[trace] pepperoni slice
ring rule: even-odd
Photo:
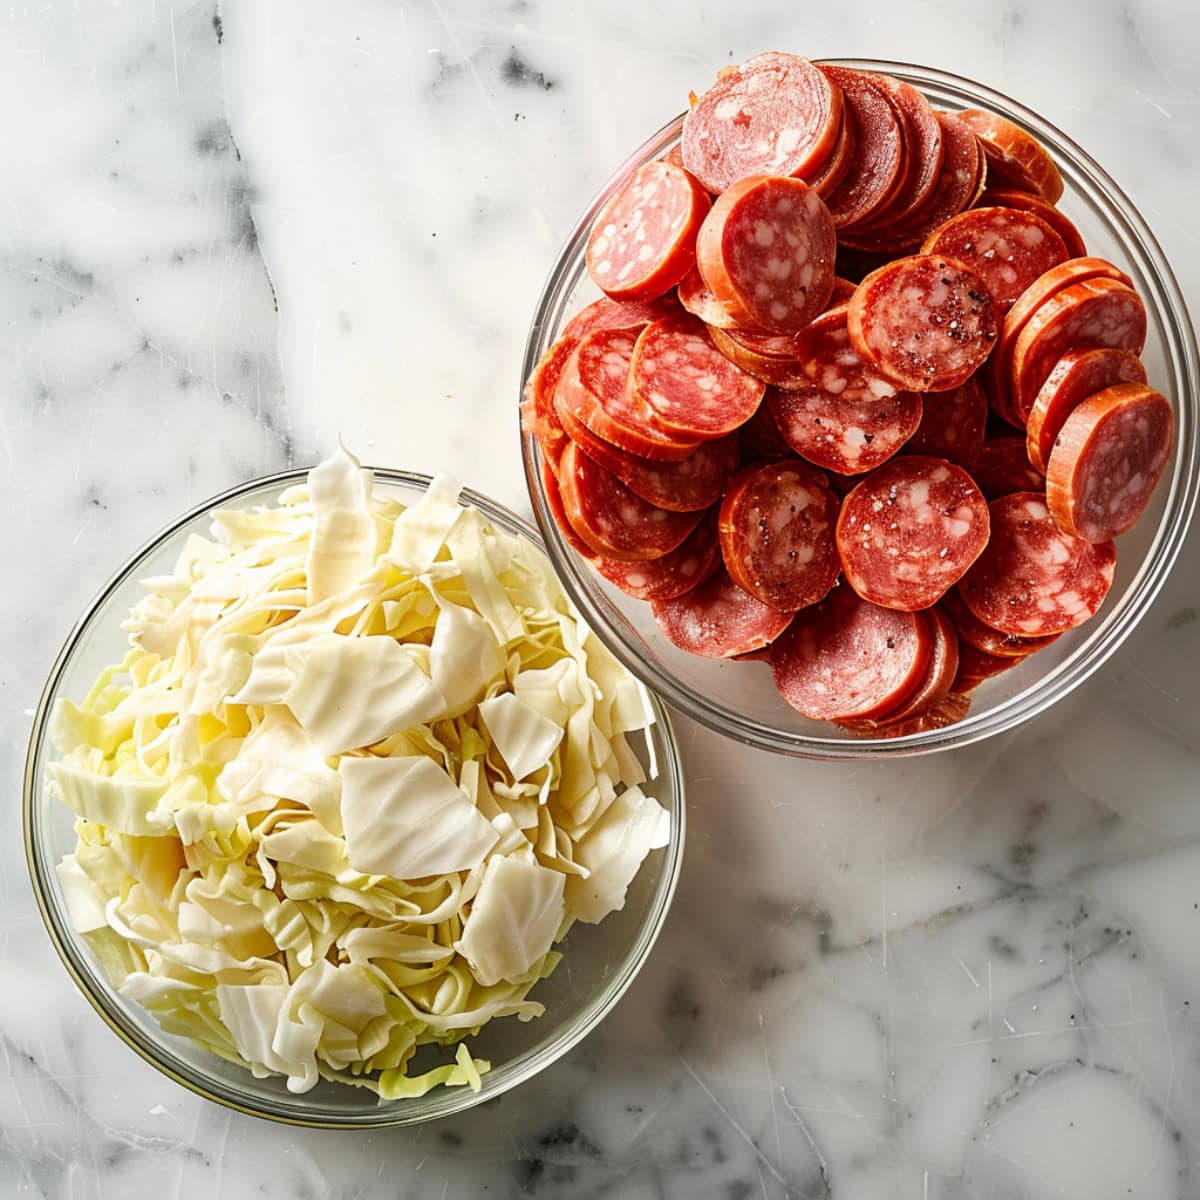
[[[671,599],[696,587],[716,569],[720,562],[720,549],[714,521],[705,520],[674,550],[659,558],[649,561],[630,562],[598,558],[592,563],[601,575],[623,592],[639,600],[658,601]]]
[[[555,471],[548,460],[544,458],[540,466],[542,483],[548,507],[565,541],[572,550],[589,561],[595,559],[591,548],[582,541],[575,532],[567,516]]]
[[[739,325],[777,333],[792,333],[804,327],[826,308],[833,286],[836,236],[829,213],[817,192],[799,179],[754,176],[738,181],[719,197],[701,226],[696,244],[697,265],[701,276],[720,305],[737,317]]]
[[[832,290],[827,309],[829,311],[846,303],[856,290],[856,284],[847,279],[835,276]]]
[[[855,138],[852,156],[845,178],[825,199],[835,227],[840,229],[868,219],[884,207],[902,181],[904,142],[900,118],[875,75],[848,68],[822,65],[821,70],[841,89],[845,106],[845,124],[854,128]]]
[[[689,457],[677,462],[658,462],[633,455],[598,438],[567,408],[561,411],[561,427],[587,456],[613,474],[637,495],[648,502],[672,511],[693,512],[708,508],[719,499],[725,482],[737,467],[739,459],[738,438],[732,434],[719,440],[701,443]]]
[[[562,331],[562,338],[579,341],[591,333],[609,329],[629,329],[638,330],[651,322],[678,311],[678,303],[674,297],[666,296],[650,301],[615,301],[605,296],[594,301],[572,317]]]
[[[678,547],[698,524],[703,514],[671,512],[644,501],[571,443],[566,447],[560,460],[558,479],[563,508],[569,524],[581,540],[597,555],[621,561],[639,561],[659,558]]]
[[[1015,436],[1003,436],[987,439],[971,471],[976,483],[989,501],[1017,492],[1040,492],[1044,490],[1045,481],[1041,472],[1029,462],[1024,438]]]
[[[839,587],[824,601],[800,612],[786,632],[772,644],[770,660],[777,690],[791,707],[810,719],[841,721],[869,719],[898,709],[921,683],[929,659],[931,637],[928,623],[922,614],[899,612],[864,601],[850,587]]]
[[[825,200],[842,182],[848,174],[852,165],[856,142],[856,133],[853,121],[847,118],[843,103],[843,119],[837,140],[829,158],[819,172],[807,178],[812,188]]]
[[[1068,416],[1083,400],[1117,383],[1146,382],[1145,369],[1139,357],[1131,351],[1107,348],[1068,350],[1053,368],[1034,400],[1027,423],[1026,448],[1030,462],[1041,471],[1045,472],[1055,440]]]
[[[822,474],[806,463],[794,460],[747,466],[731,480],[720,507],[719,528],[722,553],[729,574],[742,589],[780,611],[794,611],[820,601],[836,583],[839,567],[833,533],[840,503]]]
[[[953,692],[964,696],[972,692],[985,681],[1019,665],[1028,655],[1003,657],[988,654],[967,643],[960,641],[958,671],[952,686]]]
[[[864,233],[869,234],[904,224],[929,202],[938,184],[945,156],[942,129],[932,107],[922,94],[910,85],[887,75],[876,75],[876,79],[887,95],[903,124],[905,141],[905,176],[889,201],[882,210],[850,227],[848,231],[852,239]]]
[[[817,173],[832,153],[841,129],[843,104],[840,90],[806,58],[772,51],[752,58],[739,66],[722,71],[714,84],[698,99],[685,118],[682,133],[683,164],[711,193],[720,193],[744,177],[763,174],[804,177]]]
[[[1174,419],[1170,405],[1160,393],[1139,382],[1116,384],[1082,402],[1065,420],[1050,455],[1047,473],[1047,503],[1060,529],[1089,543],[1104,543],[1128,531],[1142,516],[1170,458],[1174,437]]]
[[[1034,192],[1051,204],[1056,204],[1063,192],[1063,180],[1047,150],[1034,137],[1007,119],[985,110],[969,109],[957,114],[981,140],[988,159],[988,175],[994,184]]]
[[[895,709],[876,718],[842,722],[843,726],[859,733],[871,733],[881,730],[888,730],[912,723],[941,704],[948,694],[957,676],[959,664],[959,642],[951,621],[939,608],[934,608],[923,614],[929,623],[932,640],[932,647],[924,676],[909,698]]]
[[[765,604],[736,585],[725,570],[719,569],[697,587],[675,598],[653,602],[652,607],[654,618],[669,640],[680,649],[703,657],[730,658],[751,654],[773,643],[792,621],[794,614],[782,612]]]
[[[1064,242],[1071,258],[1078,258],[1087,256],[1086,244],[1076,225],[1054,205],[1031,193],[1010,189],[988,187],[980,197],[978,203],[981,208],[999,206],[1015,208],[1030,212],[1040,217],[1057,232]]]
[[[845,310],[833,310],[817,320],[797,338],[797,356],[802,366],[803,380],[787,390],[768,390],[766,403],[784,439],[795,453],[818,466],[841,474],[859,474],[878,466],[897,452],[919,427],[922,414],[921,398],[912,392],[900,390],[863,359],[851,343],[847,329]]]
[[[722,437],[743,425],[758,408],[764,393],[764,384],[732,363],[716,348],[702,323],[691,314],[683,314],[648,325],[638,338],[629,371],[629,390],[634,400],[645,404],[654,415],[654,422],[671,436],[681,440],[713,439]]]
[[[577,344],[574,339],[564,336],[554,343],[544,354],[526,383],[521,411],[522,427],[537,439],[544,460],[555,469],[568,439],[555,409],[555,393],[564,369]]]
[[[961,721],[969,710],[971,702],[967,696],[951,691],[932,707],[913,717],[900,721],[866,729],[856,729],[852,724],[843,722],[842,726],[854,732],[865,732],[876,738],[896,738],[947,727]]]
[[[923,253],[948,255],[966,264],[982,279],[1001,313],[1007,312],[1031,283],[1068,258],[1067,247],[1056,231],[1036,214],[1012,208],[973,208],[945,222],[922,244]]]
[[[1003,633],[983,623],[968,610],[957,591],[946,593],[941,603],[953,624],[961,643],[989,656],[1021,659],[1052,644],[1062,635],[1053,634],[1042,637],[1026,637]]]
[[[609,297],[620,300],[646,300],[658,297],[677,285],[695,262],[695,238],[712,202],[698,181],[683,169],[657,160],[642,164],[607,203],[594,222],[586,251],[586,266],[592,279]]]
[[[682,279],[677,289],[677,297],[681,306],[688,312],[697,317],[709,327],[730,330],[738,327],[737,316],[718,301],[701,276],[698,269],[693,267]]]
[[[986,500],[968,473],[946,460],[921,456],[902,456],[873,471],[845,497],[837,524],[837,549],[848,582],[861,597],[888,608],[911,612],[929,607],[958,582],[981,554],[988,541],[989,515]]]
[[[783,356],[764,353],[750,345],[745,338],[734,331],[710,327],[709,335],[713,343],[722,354],[744,371],[765,383],[775,386],[788,387],[802,381],[804,377],[801,365],[794,356]],[[792,339],[771,335],[770,341],[785,342],[794,351]]]
[[[923,399],[923,414],[918,429],[904,447],[904,453],[922,454],[945,459],[964,467],[971,468],[978,458],[984,443],[988,413],[988,400],[977,379],[973,377],[959,387],[945,392],[927,394]]]
[[[602,329],[583,338],[564,367],[555,396],[556,409],[561,419],[563,412],[569,412],[598,438],[629,452],[656,461],[679,461],[690,456],[697,449],[698,441],[680,439],[662,430],[648,406],[633,394],[628,385],[632,358],[638,335],[636,331],[625,329]]]
[[[998,315],[986,287],[977,274],[960,262],[941,255],[916,255],[891,262],[864,278],[848,305],[848,331],[855,348],[898,386],[921,392],[949,390],[964,383],[987,359],[999,331]]]
[[[1009,403],[1022,424],[1026,423],[1037,395],[1053,367],[1067,350],[1094,347],[1110,347],[1140,353],[1145,343],[1147,322],[1144,304],[1135,291],[1114,279],[1097,278],[1074,284],[1051,297],[1033,314],[1013,345],[1009,375],[1010,381]]]
[[[1113,582],[1117,553],[1112,542],[1093,544],[1060,531],[1041,494],[1027,492],[1008,495],[990,503],[991,537],[987,548],[959,585],[959,594],[974,617],[1000,631],[1024,637],[1042,637],[1076,628],[1098,612]]]

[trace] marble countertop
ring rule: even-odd
[[[112,566],[176,513],[247,477],[318,459],[340,433],[365,461],[402,467],[439,467],[525,511],[513,410],[527,322],[548,267],[577,212],[614,165],[723,65],[765,48],[912,60],[965,73],[1020,97],[1089,148],[1139,203],[1194,302],[1200,297],[1199,33],[1186,0],[759,3],[588,4],[583,0],[175,3],[169,0],[50,2],[0,15],[0,231],[2,562],[0,668],[0,766],[11,813],[0,861],[0,1197],[433,1200],[464,1197],[775,1198],[1179,1198],[1200,1196],[1200,672],[1200,542],[1193,536],[1170,586],[1115,664],[1034,726],[962,752],[877,766],[798,763],[748,751],[680,722],[690,776],[690,838],[677,903],[652,960],[619,1008],[584,1045],[529,1084],[466,1117],[412,1130],[348,1136],[274,1127],[203,1102],[141,1063],[76,995],[42,931],[25,872],[15,813],[31,712],[60,639]]]

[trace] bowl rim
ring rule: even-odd
[[[121,563],[94,595],[71,628],[55,658],[34,711],[23,776],[22,821],[26,864],[37,907],[54,949],[76,987],[113,1033],[152,1067],[195,1094],[240,1113],[281,1124],[318,1129],[352,1131],[407,1126],[456,1115],[503,1095],[558,1061],[593,1031],[622,999],[646,963],[670,912],[682,868],[686,838],[686,778],[670,713],[657,694],[649,693],[658,731],[654,736],[672,821],[653,908],[620,966],[606,982],[599,996],[567,1020],[560,1035],[513,1061],[521,1065],[506,1077],[499,1068],[496,1086],[489,1088],[490,1072],[478,1093],[464,1087],[434,1089],[423,1096],[369,1105],[340,1114],[305,1111],[312,1106],[280,1096],[259,1106],[247,1100],[246,1094],[193,1066],[142,1030],[127,1014],[129,1004],[87,967],[84,951],[54,892],[53,869],[39,843],[38,793],[41,788],[50,710],[61,680],[79,644],[112,594],[134,577],[144,562],[192,523],[227,503],[305,482],[310,467],[296,467],[236,484],[189,509],[155,533]],[[541,533],[523,518],[484,494],[463,486],[459,499],[547,552]],[[381,483],[426,490],[432,477],[423,473],[367,466]]]
[[[951,726],[889,738],[838,738],[780,729],[725,708],[684,685],[619,631],[583,581],[587,568],[565,544],[550,511],[541,480],[541,451],[531,430],[521,429],[522,456],[532,509],[556,572],[582,615],[622,664],[674,707],[707,728],[748,746],[805,759],[851,761],[910,756],[958,748],[1016,728],[1066,696],[1103,666],[1138,625],[1163,586],[1181,550],[1200,494],[1200,355],[1182,291],[1158,242],[1136,207],[1099,163],[1061,130],[1019,102],[989,86],[937,68],[884,59],[830,58],[813,61],[892,75],[923,90],[932,90],[963,107],[986,106],[1025,128],[1050,149],[1061,171],[1083,197],[1098,207],[1145,267],[1144,292],[1150,291],[1161,322],[1176,403],[1176,446],[1159,524],[1139,566],[1118,598],[1069,656],[1024,690]],[[685,114],[677,115],[646,140],[601,186],[561,245],[537,302],[522,363],[521,388],[537,364],[544,328],[557,319],[571,291],[565,264],[579,261],[593,218],[624,179],[643,162],[664,152],[676,139]]]

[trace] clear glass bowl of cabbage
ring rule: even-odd
[[[664,921],[683,859],[683,777],[667,712],[593,637],[562,592],[531,528],[502,507],[445,479],[362,467],[343,450],[318,468],[262,478],[219,496],[177,520],[118,570],[76,625],[54,665],[35,717],[25,776],[24,827],[30,875],[48,931],[71,977],[111,1029],[148,1062],[194,1091],[237,1110],[290,1123],[357,1128],[410,1124],[461,1111],[510,1089],[564,1055],[616,1005],[647,958]]]

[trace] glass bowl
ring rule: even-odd
[[[887,72],[918,87],[936,105],[952,110],[977,107],[993,110],[1033,133],[1053,154],[1066,184],[1060,206],[1078,225],[1092,253],[1112,260],[1129,273],[1147,306],[1149,329],[1144,358],[1150,380],[1172,403],[1178,428],[1174,455],[1146,515],[1134,530],[1120,539],[1116,579],[1104,608],[1092,621],[976,691],[969,716],[951,727],[892,738],[861,738],[801,717],[781,701],[766,664],[703,659],[676,649],[657,628],[648,604],[629,598],[600,577],[561,537],[547,503],[540,472],[540,453],[534,436],[522,433],[523,460],[533,509],[559,577],[588,622],[626,667],[680,711],[717,732],[759,748],[808,758],[853,759],[911,755],[966,745],[1028,721],[1080,685],[1108,659],[1146,613],[1179,553],[1198,494],[1197,408],[1200,391],[1196,345],[1183,296],[1157,242],[1130,200],[1092,157],[1044,119],[1004,95],[959,76],[924,67],[886,61],[838,59],[838,65]],[[682,115],[658,131],[615,172],[584,211],[553,266],[534,315],[523,365],[524,380],[574,312],[600,294],[587,278],[584,255],[592,219],[625,178],[640,165],[665,153],[679,139]]]
[[[684,843],[684,779],[669,716],[660,702],[651,696],[657,721],[652,731],[660,778],[643,786],[670,812],[671,834],[667,847],[651,853],[630,886],[624,908],[596,925],[576,924],[558,947],[566,956],[561,968],[535,986],[530,996],[546,1005],[544,1016],[524,1023],[510,1017],[493,1020],[469,1044],[474,1054],[493,1062],[478,1094],[465,1087],[436,1088],[422,1097],[380,1103],[373,1092],[323,1080],[304,1095],[288,1093],[283,1078],[255,1079],[249,1070],[221,1059],[186,1039],[164,1033],[150,1013],[116,993],[86,943],[71,927],[54,868],[62,855],[75,849],[74,814],[45,793],[45,764],[54,754],[47,737],[48,717],[58,696],[81,699],[103,667],[122,658],[128,645],[119,623],[140,595],[139,578],[169,572],[187,536],[205,532],[211,508],[271,503],[286,489],[305,480],[305,471],[292,471],[259,479],[223,493],[178,519],[126,562],[99,593],[70,634],[53,667],[36,712],[26,766],[24,789],[24,829],[28,864],[38,904],[53,943],[75,983],[112,1030],[148,1062],[189,1089],[238,1111],[287,1123],[328,1128],[367,1128],[406,1125],[457,1113],[502,1094],[559,1059],[597,1025],[625,993],[645,961],[663,925],[678,878]],[[503,529],[542,545],[533,527],[486,497],[464,489],[463,498]],[[428,476],[376,469],[377,486],[401,499],[415,500],[427,488]],[[421,1052],[451,1062],[453,1053],[429,1046]],[[420,1070],[436,1063],[420,1057]]]

